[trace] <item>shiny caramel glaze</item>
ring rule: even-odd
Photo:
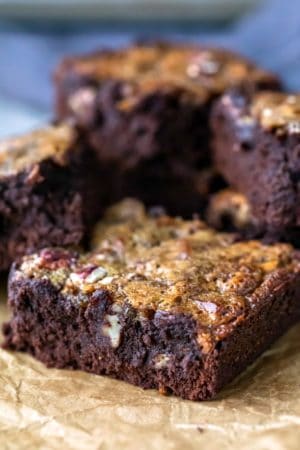
[[[179,218],[172,218],[165,215],[154,217],[147,215],[142,205],[134,200],[125,200],[108,211],[105,218],[95,229],[92,252],[80,255],[63,249],[46,249],[36,254],[24,257],[23,261],[15,270],[14,277],[50,280],[62,293],[78,304],[85,304],[88,300],[88,296],[97,290],[104,290],[109,292],[117,311],[128,304],[138,310],[141,317],[146,319],[149,312],[158,313],[165,312],[192,315],[198,322],[203,332],[198,338],[206,341],[200,345],[209,345],[210,340],[203,330],[211,329],[216,339],[220,339],[227,335],[248,313],[270,297],[273,289],[282,288],[283,280],[295,273],[299,274],[300,267],[294,256],[293,248],[289,245],[283,244],[267,246],[257,241],[234,242],[232,235],[214,231],[198,220],[185,221]]]

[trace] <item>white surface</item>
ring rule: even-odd
[[[91,18],[131,20],[146,19],[200,19],[227,19],[246,11],[250,7],[263,1],[264,0],[0,0],[0,13],[1,17],[9,16],[12,17],[25,17],[30,18],[39,17],[63,19],[70,19],[74,18],[87,19]]]
[[[0,138],[12,135],[16,133],[21,133],[35,128],[41,125],[49,119],[46,114],[38,112],[24,106],[5,99],[0,96]]]

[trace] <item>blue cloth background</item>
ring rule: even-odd
[[[215,43],[241,52],[264,66],[277,72],[281,75],[289,89],[300,90],[300,0],[266,0],[262,7],[234,24],[216,28],[192,24],[138,25],[107,24],[91,25],[62,25],[54,27],[34,24],[0,24],[0,135],[20,131],[50,117],[53,93],[51,83],[51,74],[58,61],[65,55],[94,49],[103,46],[117,46],[137,37],[146,35]]]

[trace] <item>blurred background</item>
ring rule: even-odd
[[[289,89],[300,90],[300,0],[0,0],[0,136],[21,132],[38,125],[51,118],[52,100],[51,75],[56,64],[65,54],[74,54],[102,47],[113,47],[124,45],[131,40],[142,37],[158,37],[216,44],[241,52],[264,66],[280,73]]]

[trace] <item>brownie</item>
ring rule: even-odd
[[[46,246],[77,245],[84,239],[88,230],[99,216],[98,212],[101,205],[100,195],[95,189],[99,174],[95,173],[97,160],[91,151],[81,145],[74,129],[67,124],[56,126],[50,126],[22,136],[1,141],[0,148],[0,270],[8,269],[12,261],[27,253]]]
[[[121,50],[105,50],[83,56],[66,58],[58,67],[55,74],[57,115],[60,119],[71,116],[79,126],[86,138],[97,151],[102,164],[112,163],[121,174],[116,176],[121,194],[138,197],[148,205],[156,203],[159,195],[160,202],[173,214],[189,215],[201,209],[208,193],[215,190],[220,182],[208,168],[210,164],[210,142],[209,115],[213,101],[229,87],[242,86],[248,93],[263,88],[278,89],[280,84],[276,77],[241,57],[225,50],[199,46],[161,43],[132,46]]]
[[[4,326],[5,348],[29,352],[50,367],[76,369],[117,378],[145,388],[157,388],[162,393],[172,393],[189,400],[203,400],[215,397],[222,387],[236,376],[275,340],[300,318],[300,264],[292,247],[286,244],[267,246],[257,241],[235,242],[232,235],[214,231],[198,220],[187,221],[169,217],[157,210],[147,215],[143,206],[134,200],[127,200],[109,210],[105,218],[96,228],[92,252],[83,254],[59,248],[49,248],[24,258],[13,266],[9,280],[9,304],[12,314],[11,321]]]
[[[214,157],[217,168],[233,188],[246,197],[255,220],[268,236],[278,240],[295,241],[299,246],[300,216],[300,122],[300,96],[284,93],[265,91],[250,96],[237,90],[226,94],[215,106],[212,116],[212,126],[214,130]]]

